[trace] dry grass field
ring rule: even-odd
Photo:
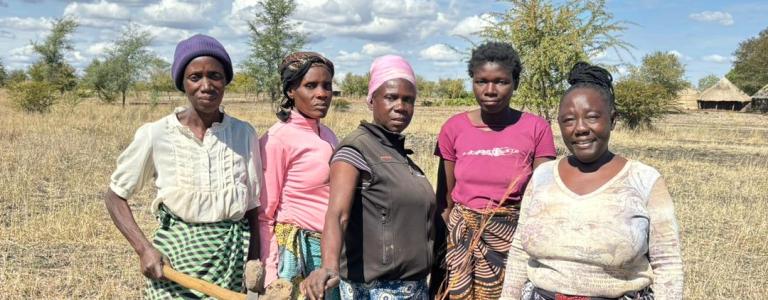
[[[0,89],[0,167],[0,299],[139,298],[143,282],[136,256],[110,221],[101,198],[118,155],[129,143],[135,131],[142,123],[158,119],[172,111],[172,105],[132,105],[125,108],[86,101],[73,108],[62,105],[45,115],[19,113],[10,108],[8,100]],[[768,116],[718,112],[671,115],[658,124],[655,131],[638,133],[620,130],[614,133],[612,148],[621,155],[640,160],[660,170],[665,176],[674,198],[684,244],[686,299],[763,299],[768,291]],[[415,159],[435,181],[436,160],[431,154],[439,127],[450,115],[468,108],[417,107],[415,121],[407,131],[409,144],[416,152]],[[276,120],[267,104],[226,104],[228,112],[255,125],[261,133]],[[341,138],[354,128],[359,120],[369,118],[367,108],[355,103],[348,112],[332,111],[325,121]],[[150,234],[156,223],[147,208],[155,191],[146,188],[130,201],[138,221],[146,233]],[[559,130],[555,129],[556,139],[562,152]]]

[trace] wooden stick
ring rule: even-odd
[[[172,281],[184,287],[198,291],[212,297],[223,300],[246,300],[246,294],[239,293],[226,289],[205,281],[179,272],[170,267],[168,264],[163,264],[163,277],[168,280]]]

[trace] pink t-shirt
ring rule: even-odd
[[[279,258],[277,240],[274,233],[274,227],[276,222],[293,224],[310,231],[322,232],[329,198],[329,161],[338,142],[334,133],[327,127],[312,119],[308,119],[294,111],[287,123],[277,121],[260,140],[262,160],[264,171],[264,188],[260,196],[261,207],[259,208],[261,259],[265,264],[265,286],[277,278],[277,266]]]
[[[532,165],[535,158],[556,156],[552,131],[548,122],[542,118],[529,113],[523,113],[517,122],[499,131],[485,131],[482,127],[472,124],[466,111],[451,117],[442,127],[438,137],[438,145],[435,154],[446,160],[455,162],[454,174],[456,182],[451,195],[454,203],[458,203],[475,210],[491,208],[500,201],[513,181],[517,180],[516,185],[512,187],[507,203],[520,200],[532,173]]]

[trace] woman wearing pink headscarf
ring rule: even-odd
[[[367,102],[373,114],[373,123],[363,122],[339,144],[331,160],[330,197],[321,244],[322,268],[315,270],[301,285],[302,292],[310,299],[322,299],[326,290],[340,284],[341,299],[427,299],[428,290],[426,280],[433,262],[432,250],[434,238],[432,222],[435,210],[435,193],[421,170],[408,156],[412,151],[404,147],[404,137],[401,133],[411,122],[417,92],[412,68],[402,57],[390,55],[376,58],[372,65]]]

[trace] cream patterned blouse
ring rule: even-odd
[[[650,285],[657,300],[682,299],[683,285],[683,271],[680,250],[679,232],[672,201],[663,179],[656,169],[630,159],[618,174],[595,191],[584,195],[575,194],[565,186],[558,174],[558,159],[541,165],[536,169],[524,195],[518,227],[514,235],[508,259],[502,299],[519,299],[525,282],[530,281],[537,287],[548,291],[571,295],[617,298],[629,292],[641,290]]]
[[[128,199],[150,179],[154,177],[157,194],[152,204],[152,209],[155,213],[161,204],[165,205],[173,214],[190,223],[207,223],[225,220],[240,220],[246,212],[259,206],[259,195],[262,176],[258,137],[254,128],[249,124],[225,114],[222,123],[215,123],[206,132],[202,141],[198,139],[188,127],[181,125],[176,116],[187,108],[175,108],[175,112],[155,122],[145,124],[138,129],[133,140],[117,160],[117,167],[111,177],[110,189],[124,199]]]

